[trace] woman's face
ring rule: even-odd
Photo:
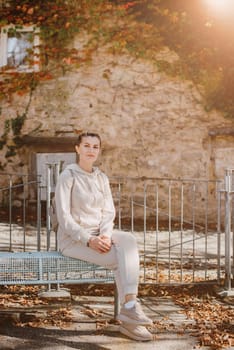
[[[82,162],[89,163],[93,163],[97,160],[100,150],[100,141],[97,137],[87,136],[83,136],[80,145],[76,145],[76,152],[78,153],[79,157],[79,163],[84,163]]]

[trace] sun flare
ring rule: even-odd
[[[205,1],[210,8],[220,13],[224,12],[228,13],[232,8],[233,10],[233,0],[205,0]]]

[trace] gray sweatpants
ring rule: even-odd
[[[109,252],[101,254],[79,242],[72,241],[64,247],[59,243],[60,249],[63,255],[87,261],[107,268],[113,270],[119,295],[120,303],[124,303],[125,295],[130,294],[137,294],[138,290],[139,268],[139,258],[137,245],[135,237],[131,233],[114,230],[112,236],[113,244],[111,249]]]

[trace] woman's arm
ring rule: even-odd
[[[111,237],[114,225],[115,213],[115,209],[112,195],[108,178],[107,177],[103,172],[99,175],[103,177],[101,179],[103,186],[103,190],[105,202],[103,209],[103,213],[102,218],[100,225],[100,234],[106,236]]]
[[[71,214],[71,193],[74,181],[74,178],[70,170],[64,170],[60,175],[57,183],[55,193],[56,211],[60,229],[67,234],[71,236],[74,241],[80,241],[86,245],[90,238],[90,234],[74,220]]]

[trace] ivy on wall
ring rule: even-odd
[[[40,48],[40,72],[31,74],[36,83],[51,78],[60,71],[63,75],[74,66],[78,67],[91,60],[92,54],[101,44],[109,44],[109,48],[113,53],[127,51],[134,56],[154,60],[156,52],[164,45],[168,46],[179,54],[180,62],[173,65],[162,62],[154,62],[161,68],[172,74],[176,74],[191,79],[200,87],[205,99],[207,109],[216,108],[224,112],[227,117],[232,117],[234,112],[234,65],[233,61],[234,53],[234,43],[233,39],[234,27],[232,16],[229,22],[224,18],[216,16],[204,5],[205,1],[167,0],[138,0],[134,1],[110,0],[17,0],[9,2],[10,6],[1,8],[0,28],[11,23],[18,26],[27,25],[34,25],[40,28],[41,43]],[[32,78],[29,74],[15,74],[6,75],[0,79],[0,98],[8,98],[14,92],[21,94],[30,90],[30,85]],[[88,33],[90,39],[82,53],[72,47],[71,42],[75,35],[83,32]]]
[[[116,4],[107,0],[50,0],[46,1],[40,0],[17,0],[9,2],[9,6],[1,8],[0,28],[12,23],[19,28],[23,26],[33,26],[40,29],[40,43],[39,52],[40,72],[21,73],[9,71],[8,67],[3,68],[0,75],[0,99],[10,99],[14,93],[21,95],[30,94],[29,103],[23,113],[15,118],[5,122],[5,128],[0,140],[0,149],[7,148],[6,155],[8,159],[16,154],[16,148],[21,147],[20,132],[26,119],[33,91],[40,82],[52,79],[56,76],[78,68],[91,61],[93,53],[101,46],[106,45],[111,53],[130,52],[137,57],[145,57],[150,56],[149,51],[158,50],[161,40],[157,30],[151,25],[144,23],[137,23],[130,13],[130,9],[135,6],[136,2],[131,2]],[[72,46],[72,40],[78,33],[84,33],[88,38],[86,45],[79,51]],[[13,138],[8,137],[11,132]],[[30,64],[34,64],[33,60]]]
[[[18,29],[24,26],[32,26],[39,29],[40,41],[38,62],[40,63],[40,70],[25,73],[9,70],[9,67],[3,67],[0,73],[0,100],[6,99],[10,101],[13,94],[24,95],[29,95],[29,101],[24,112],[12,119],[6,120],[4,125],[4,129],[0,139],[0,151],[4,148],[7,161],[16,154],[17,148],[21,147],[20,137],[20,133],[27,116],[33,92],[40,82],[52,79],[58,75],[63,75],[75,68],[76,69],[85,64],[90,62],[92,57],[93,52],[97,50],[100,45],[110,43],[112,52],[120,52],[125,49],[127,41],[126,34],[128,35],[128,40],[133,40],[136,35],[134,32],[134,26],[128,29],[124,20],[127,10],[135,3],[130,3],[123,5],[117,5],[105,0],[81,0],[77,1],[69,0],[50,0],[46,1],[42,0],[16,0],[14,1],[9,1],[7,6],[1,8],[0,29],[9,24],[14,24]],[[84,48],[80,51],[76,49],[72,46],[72,40],[78,33],[85,33],[89,39]],[[34,62],[27,62],[33,66]],[[1,168],[4,166],[0,164]]]
[[[4,78],[0,78],[0,97],[8,98],[14,92],[21,94],[30,90],[32,75],[35,83],[51,78],[60,71],[64,74],[74,66],[79,67],[84,63],[90,61],[93,53],[101,44],[109,44],[109,48],[113,53],[128,52],[135,56],[153,60],[158,65],[169,72],[191,79],[200,86],[202,86],[207,108],[217,108],[225,112],[225,116],[232,116],[234,109],[233,95],[234,87],[234,43],[233,39],[234,25],[229,23],[220,23],[221,19],[211,15],[209,11],[202,5],[202,1],[170,0],[138,0],[134,1],[108,0],[18,0],[10,2],[11,6],[1,8],[0,28],[7,24],[13,23],[18,26],[27,25],[34,25],[40,29],[41,42],[40,49],[40,72],[28,74],[5,74]],[[171,66],[166,63],[155,61],[155,54],[163,45],[167,45],[179,54],[180,62]],[[76,33],[89,33],[90,39],[81,53],[70,44]]]
[[[234,26],[221,28],[218,19],[208,13],[201,5],[201,1],[173,0],[138,0],[134,1],[112,0],[17,0],[9,2],[9,6],[1,7],[0,28],[11,23],[18,26],[31,25],[40,28],[40,53],[38,59],[40,63],[40,71],[28,73],[9,72],[3,69],[0,75],[0,99],[10,99],[13,93],[21,95],[26,93],[30,96],[28,105],[22,114],[11,120],[6,120],[4,130],[0,140],[0,149],[7,145],[8,133],[13,133],[13,146],[8,146],[7,156],[11,157],[15,152],[15,148],[20,147],[20,132],[26,119],[33,91],[40,82],[51,79],[56,76],[78,68],[91,61],[93,53],[101,46],[105,45],[111,53],[129,53],[134,56],[150,60],[163,70],[170,74],[193,80],[203,94],[206,109],[216,108],[223,112],[226,117],[234,117],[234,66],[233,62],[234,52],[233,34]],[[180,58],[177,62],[171,64],[157,59],[155,54],[165,45],[177,52]],[[89,40],[80,52],[72,46],[72,40],[78,33],[88,35]]]

